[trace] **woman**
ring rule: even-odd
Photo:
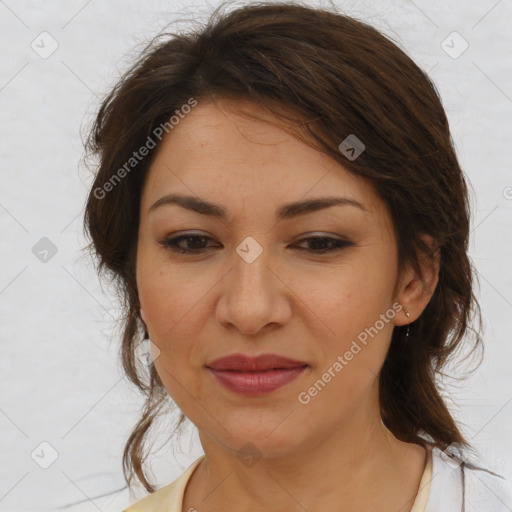
[[[127,511],[310,510],[448,512],[463,510],[501,511],[512,505],[512,493],[506,480],[468,461],[469,443],[459,430],[436,386],[436,375],[467,336],[472,312],[480,312],[472,291],[473,271],[468,255],[469,213],[466,183],[451,142],[447,118],[434,85],[404,52],[372,27],[344,15],[298,5],[258,4],[221,14],[218,8],[206,28],[154,41],[103,102],[89,140],[89,150],[101,160],[87,204],[85,221],[100,267],[118,282],[127,312],[122,341],[122,363],[127,375],[146,395],[145,411],[125,446],[124,465],[128,485],[136,476],[151,494],[129,507]],[[187,417],[197,427],[204,453],[175,481],[156,491],[144,472],[145,445],[151,426],[172,399],[181,411],[179,427]],[[150,340],[151,358],[147,367],[141,366],[142,339]]]

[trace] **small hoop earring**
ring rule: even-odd
[[[410,313],[409,312],[405,306],[402,306],[405,311],[405,313],[408,319],[410,317]],[[408,323],[407,326],[406,337],[409,337],[409,332],[410,328]]]

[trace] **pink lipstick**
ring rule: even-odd
[[[251,357],[240,354],[234,354],[216,360],[205,365],[221,385],[234,392],[248,396],[261,396],[281,388],[298,377],[308,366],[306,362],[289,359],[275,354],[263,354],[255,357]]]

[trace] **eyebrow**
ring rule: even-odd
[[[335,206],[350,206],[355,207],[369,214],[368,209],[358,201],[354,199],[345,197],[323,197],[287,203],[278,208],[276,212],[276,219],[283,220],[292,218]],[[227,219],[227,210],[222,206],[203,199],[192,196],[176,194],[169,194],[160,198],[149,208],[148,213],[149,213],[165,205],[174,204],[178,205],[186,209],[208,216],[220,219]]]

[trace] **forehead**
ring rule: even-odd
[[[223,203],[244,202],[246,208],[249,201],[262,205],[262,201],[279,204],[303,198],[338,195],[352,198],[366,205],[369,210],[379,211],[383,206],[370,185],[362,179],[352,174],[337,161],[299,140],[280,126],[275,126],[271,123],[283,123],[257,104],[243,100],[218,100],[200,103],[165,135],[149,170],[143,194],[143,207],[147,208],[163,194],[177,192]],[[262,120],[248,117],[243,113],[257,115]]]

